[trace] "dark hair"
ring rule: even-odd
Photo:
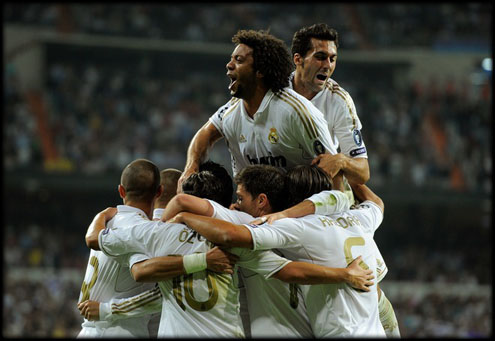
[[[292,206],[315,194],[325,190],[332,190],[332,184],[331,179],[328,174],[316,165],[299,165],[287,171],[285,187],[287,190],[289,198],[288,201],[288,207]]]
[[[226,169],[221,165],[210,160],[209,160],[199,165],[199,171],[209,171],[219,179],[222,183],[222,189],[221,193],[222,195],[221,199],[215,201],[219,203],[225,207],[229,207],[232,202],[233,194],[234,190],[233,189],[233,183],[232,178]]]
[[[253,30],[240,30],[233,36],[232,41],[237,44],[244,44],[253,49],[253,67],[255,71],[259,71],[264,77],[264,84],[275,93],[281,90],[289,85],[289,79],[290,75],[293,70],[293,64],[286,45],[283,41],[277,38],[265,31],[261,30],[257,31]]]
[[[193,195],[198,197],[212,200],[221,204],[225,206],[222,202],[225,196],[225,187],[221,180],[217,177],[210,171],[201,171],[193,174],[184,181],[182,185],[182,189],[185,194]]]
[[[151,161],[144,159],[137,159],[126,166],[123,171],[121,177],[121,184],[124,188],[126,192],[126,199],[131,201],[142,202],[151,202],[159,189],[160,183],[160,173],[156,165]]]
[[[183,192],[187,194],[193,195],[198,197],[212,200],[220,204],[225,207],[229,207],[232,202],[233,192],[233,186],[231,177],[224,167],[212,161],[207,161],[199,166],[199,172],[193,174],[183,182],[182,187]]]
[[[312,47],[311,42],[311,38],[315,38],[321,40],[325,40],[334,41],[337,49],[339,45],[338,40],[338,34],[336,30],[323,23],[319,23],[308,27],[304,27],[299,30],[294,34],[292,42],[292,55],[299,53],[303,58],[306,54]]]
[[[165,207],[171,199],[172,197],[176,195],[178,181],[182,173],[181,171],[173,168],[169,168],[161,171],[160,174],[160,183],[164,188],[161,196],[157,200],[155,207],[158,205],[160,207]]]
[[[262,193],[266,194],[272,208],[275,212],[283,209],[286,205],[286,196],[284,188],[285,180],[285,173],[280,169],[270,165],[252,165],[243,169],[235,176],[234,180],[237,185],[242,184],[245,190],[254,198]]]

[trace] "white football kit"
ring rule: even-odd
[[[139,307],[142,300],[155,301],[160,298],[154,292],[145,297],[141,296],[146,291],[153,288],[154,283],[139,283],[135,282],[129,270],[126,258],[117,259],[106,255],[100,251],[91,250],[87,267],[78,302],[89,300],[101,302],[112,302],[118,310],[130,313],[129,318],[123,319],[110,319],[106,321],[89,321],[85,319],[78,337],[129,337],[138,338],[149,337],[148,325],[151,315],[131,315]],[[150,221],[143,211],[136,208],[124,205],[117,206],[118,212],[107,224],[110,228],[116,224],[120,226],[143,224]],[[137,295],[135,300],[122,304],[117,300],[127,297]],[[101,311],[102,315],[106,315],[105,311]]]
[[[179,276],[169,280],[158,282],[163,297],[161,319],[157,337],[244,337],[239,311],[239,295],[235,275],[220,274],[206,270],[191,274]],[[173,224],[154,221],[148,223],[146,227],[141,226],[127,227],[114,226],[99,233],[99,245],[103,252],[109,256],[130,255],[129,266],[149,258],[163,256],[183,255],[198,252],[206,252],[212,247],[211,243],[183,224]],[[240,257],[237,265],[259,272],[268,278],[277,272],[291,261],[280,257],[271,252],[254,252],[250,250],[238,248],[228,250]]]
[[[257,111],[251,119],[247,113],[241,99],[233,98],[210,117],[210,121],[225,139],[232,158],[232,168],[234,176],[242,169],[249,165],[258,164],[269,164],[286,170],[300,164],[310,164],[314,157],[325,152],[335,154],[336,150],[332,142],[328,126],[321,112],[308,100],[288,87],[274,94],[270,89],[265,95]]]
[[[286,258],[299,261],[303,261],[331,267],[345,267],[355,258],[361,255],[366,266],[373,270],[376,278],[376,259],[374,255],[374,250],[371,246],[374,232],[383,220],[383,213],[377,205],[370,201],[365,201],[356,209],[328,216],[316,215],[310,215],[295,219],[288,218],[279,220],[270,225],[266,224],[260,226],[252,225],[244,225],[250,230],[253,240],[254,250],[262,250],[278,248]],[[378,305],[378,299],[376,283],[370,287],[371,292],[359,292],[345,283],[320,285],[301,285],[308,315],[315,337],[385,337],[385,333],[379,318]]]

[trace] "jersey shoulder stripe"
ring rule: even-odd
[[[296,112],[302,122],[305,129],[308,135],[312,139],[316,139],[318,135],[314,122],[312,118],[309,114],[307,110],[301,102],[293,96],[285,91],[281,91],[275,95],[285,102],[289,104]]]
[[[236,108],[240,102],[240,98],[232,98],[229,103],[230,106],[223,115],[222,118],[222,120],[226,118],[226,116],[230,114]]]
[[[112,303],[112,314],[123,314],[136,309],[153,301],[159,299],[160,301],[162,297],[160,290],[158,286],[155,286],[155,288],[151,290],[145,292],[127,301],[120,303]]]
[[[332,94],[336,94],[337,95],[343,99],[348,109],[350,117],[351,117],[352,121],[353,129],[356,129],[357,127],[356,113],[354,112],[353,107],[351,104],[352,103],[352,99],[349,94],[346,90],[340,87],[338,83],[334,81],[329,78],[329,79],[325,84],[325,88],[329,90]]]

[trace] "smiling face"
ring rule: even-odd
[[[334,41],[326,40],[320,40],[315,38],[311,38],[311,45],[312,47],[303,58],[299,53],[294,54],[294,62],[296,65],[296,83],[295,88],[304,88],[304,96],[310,99],[324,88],[325,81],[332,75],[335,69],[337,57],[337,48]]]
[[[253,49],[244,44],[238,44],[231,55],[231,60],[226,64],[227,74],[231,81],[229,88],[231,96],[244,99],[249,98],[253,94],[256,87],[256,73],[253,67]]]

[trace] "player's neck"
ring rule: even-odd
[[[306,99],[310,100],[318,93],[309,89],[304,86],[304,82],[302,82],[300,74],[296,72],[293,79],[292,80],[293,89],[299,94],[305,97]]]
[[[249,117],[253,118],[255,113],[256,113],[259,108],[262,101],[268,90],[267,88],[258,86],[255,90],[252,96],[250,96],[247,98],[243,98],[243,100],[244,106]]]

